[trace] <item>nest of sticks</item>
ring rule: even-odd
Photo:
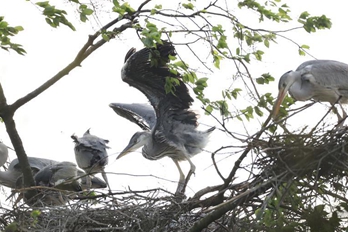
[[[326,182],[334,182],[339,179],[344,179],[347,177],[348,165],[348,128],[329,131],[317,131],[307,134],[300,133],[298,134],[286,134],[270,137],[269,141],[258,141],[258,157],[254,163],[257,167],[263,173],[267,172],[271,176],[286,172],[299,179],[316,180],[320,179]]]
[[[326,131],[320,130],[307,134],[300,133],[296,134],[271,135],[268,141],[262,140],[253,141],[250,145],[257,155],[252,164],[253,172],[249,179],[240,183],[226,182],[223,191],[221,186],[208,187],[197,197],[183,200],[162,189],[153,189],[141,191],[127,191],[108,194],[96,192],[94,196],[83,197],[70,201],[66,206],[52,207],[31,207],[24,204],[13,208],[0,208],[0,230],[15,231],[152,231],[188,231],[198,220],[209,219],[209,215],[221,213],[201,231],[226,231],[226,228],[234,228],[234,231],[247,231],[260,227],[255,216],[255,212],[268,205],[267,200],[275,193],[273,189],[278,188],[287,181],[298,180],[311,184],[302,186],[316,190],[314,183],[319,181],[329,185],[337,191],[346,192],[344,180],[346,180],[348,163],[348,134],[346,128],[338,131]],[[199,199],[207,193],[211,194],[207,199]],[[294,216],[293,221],[298,221],[301,219]]]
[[[51,207],[31,207],[24,204],[12,209],[8,209],[0,207],[1,214],[0,219],[0,231],[29,231],[33,232],[52,231],[144,231],[148,232],[163,231],[187,231],[197,219],[202,218],[203,212],[191,210],[187,207],[187,203],[179,199],[162,189],[152,189],[141,191],[129,191],[110,194],[97,193],[95,196],[85,197],[71,201],[68,205]],[[209,230],[214,228],[214,225],[210,225]]]

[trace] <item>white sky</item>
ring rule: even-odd
[[[141,48],[140,42],[136,41],[134,32],[129,31],[117,39],[110,41],[84,61],[81,68],[77,68],[48,90],[18,110],[15,116],[16,125],[28,155],[64,161],[75,161],[71,136],[74,133],[80,136],[90,127],[91,133],[110,140],[108,175],[113,190],[123,190],[129,186],[132,190],[161,187],[174,193],[179,175],[173,162],[168,157],[155,162],[147,160],[138,152],[115,161],[117,154],[127,145],[130,138],[140,128],[115,114],[107,105],[112,102],[147,102],[146,98],[137,90],[121,81],[120,72],[126,52],[132,47]],[[76,54],[86,41],[89,34],[93,34],[94,30],[89,23],[77,23],[75,17],[72,13],[67,17],[73,21],[78,31],[74,32],[63,26],[55,30],[46,24],[44,18],[32,3],[21,0],[12,0],[1,3],[0,12],[12,26],[22,25],[25,30],[15,37],[12,41],[22,44],[27,52],[26,56],[20,56],[13,52],[0,51],[0,80],[9,104],[30,92],[54,75],[74,59]],[[293,32],[286,35],[300,44],[310,45],[310,52],[315,58],[340,60],[347,63],[346,52],[347,52],[345,30],[348,17],[345,11],[348,6],[348,2],[344,0],[321,1],[315,0],[305,0],[301,1],[283,1],[291,7],[292,18],[296,19],[300,13],[306,10],[313,15],[320,15],[324,14],[332,20],[332,29],[310,34],[303,32]],[[285,40],[277,39],[277,44],[271,44],[270,49],[264,49],[265,53],[263,63],[253,62],[249,67],[253,76],[257,79],[262,73],[269,72],[278,79],[284,72],[294,69],[304,61],[312,59],[308,56],[300,57],[295,46]],[[202,153],[193,158],[196,168],[196,175],[191,178],[187,194],[191,195],[196,191],[208,185],[221,184],[220,180],[211,164],[210,153]],[[231,64],[227,62],[223,66],[222,70],[210,75],[208,96],[220,96],[221,89],[231,84],[231,74],[228,70]],[[293,118],[289,123],[297,123],[301,126],[313,123],[313,117],[320,119],[328,109],[324,106],[318,104],[299,116]],[[207,150],[212,151],[232,143],[222,133],[214,132]],[[223,173],[227,175],[234,163],[236,157],[231,156],[223,160]],[[0,125],[0,139],[11,147],[4,125]],[[277,80],[260,91],[277,93]],[[230,126],[231,130],[245,132],[239,121],[233,121]],[[172,181],[161,180],[154,177],[132,177],[121,173],[140,175],[152,174]],[[246,126],[255,133],[259,128],[259,121],[255,120]],[[202,115],[199,121],[211,125],[217,125],[212,119]],[[243,23],[248,24],[248,14],[236,11]],[[180,162],[186,174],[190,166],[186,162]],[[249,22],[259,29],[263,26],[253,22]],[[15,152],[10,152],[11,161],[16,157]],[[196,101],[195,109],[199,110],[200,104]],[[218,159],[222,159],[229,154],[221,154]],[[108,16],[101,21],[108,22]],[[283,30],[281,25],[276,29]],[[332,115],[333,122],[337,119]]]

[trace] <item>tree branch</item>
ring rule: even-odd
[[[74,60],[68,65],[54,76],[39,87],[25,96],[19,99],[9,106],[14,113],[19,107],[20,107],[36,97],[42,93],[58,81],[63,77],[67,75],[74,69],[80,65],[86,58],[96,50],[107,42],[101,38],[96,44],[92,44],[101,33],[102,31],[107,29],[121,20],[121,19],[117,18],[106,25],[100,30],[93,35],[89,36],[89,37],[85,45],[81,49]],[[122,32],[127,29],[132,27],[133,22],[129,22],[124,24],[119,27],[114,28],[115,35]]]
[[[0,115],[3,120],[5,124],[6,130],[9,136],[13,146],[16,152],[24,178],[24,186],[31,186],[35,185],[34,180],[27,156],[23,146],[23,144],[15,125],[15,121],[13,119],[14,111],[8,106],[3,90],[1,83],[0,84]],[[28,199],[36,195],[37,194],[35,190],[31,190],[27,194]]]

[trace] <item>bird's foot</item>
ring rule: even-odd
[[[191,176],[192,176],[193,173],[194,175],[194,170],[190,169],[189,173],[187,174],[186,178],[180,178],[177,189],[175,193],[175,196],[179,196],[181,195],[186,197],[182,198],[184,199],[187,197],[185,196],[186,187],[189,181]]]
[[[185,181],[179,181],[178,184],[175,194],[175,196],[185,195],[184,194],[186,186],[185,185]]]

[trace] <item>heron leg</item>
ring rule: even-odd
[[[347,119],[347,114],[343,107],[341,103],[340,102],[338,103],[342,111],[342,116],[338,113],[338,109],[337,108],[333,106],[333,112],[337,115],[338,121],[337,127],[339,128],[343,128],[343,124],[344,124],[346,117]]]
[[[91,176],[89,175],[86,176],[86,183],[88,192],[89,191],[92,185],[91,178]]]
[[[196,167],[193,163],[188,155],[185,155],[185,156],[187,160],[190,164],[190,170],[191,174],[194,174],[196,169]]]
[[[184,173],[183,173],[181,168],[177,160],[176,159],[172,159],[178,169],[180,175],[179,182],[180,183],[184,181],[185,177]]]
[[[340,102],[339,104],[342,111],[342,117],[343,117],[343,120],[345,120],[347,118],[347,114],[342,105]],[[342,123],[342,124],[344,124]],[[344,121],[343,121],[344,122]]]
[[[112,193],[108,180],[106,173],[104,169],[102,169],[102,176],[108,187],[109,191],[109,193]]]
[[[177,188],[175,195],[177,195],[183,193],[185,190],[185,176],[177,160],[176,159],[172,159],[176,166],[179,172],[180,176]]]

